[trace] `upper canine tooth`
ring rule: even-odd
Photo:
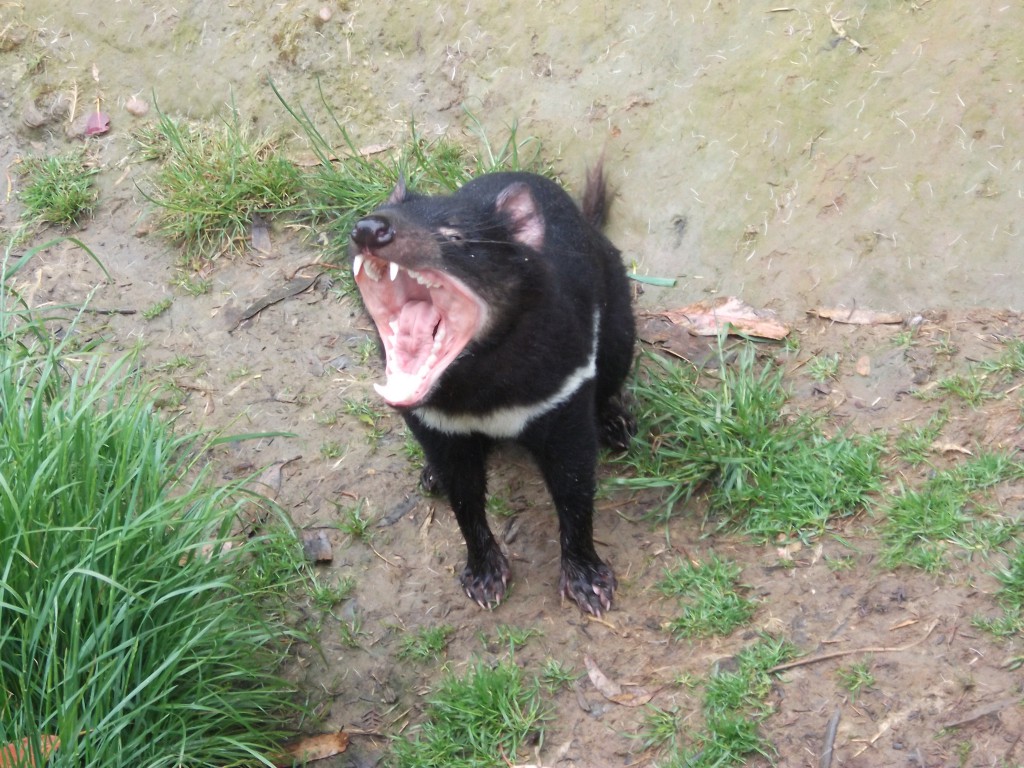
[[[399,265],[395,262],[390,262],[389,275],[392,282],[396,279],[399,273]]]
[[[352,267],[353,275],[358,276],[363,266],[364,258],[362,254],[357,254],[354,258]]]

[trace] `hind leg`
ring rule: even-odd
[[[616,396],[608,399],[598,408],[598,432],[601,444],[614,450],[621,451],[627,450],[632,438],[637,434],[637,423],[635,418],[622,402],[621,396]]]

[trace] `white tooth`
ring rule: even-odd
[[[397,335],[399,326],[397,319],[396,319],[389,322],[389,327],[394,335]]]
[[[380,280],[381,275],[379,269],[374,260],[366,260],[364,266],[366,275],[375,282]]]
[[[397,278],[399,271],[399,265],[395,262],[390,262],[390,270],[389,275],[392,282]]]
[[[357,277],[362,269],[364,262],[364,258],[362,254],[357,254],[354,259],[352,267],[353,275]]]

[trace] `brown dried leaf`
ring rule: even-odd
[[[305,737],[284,746],[286,751],[277,761],[278,766],[291,766],[296,762],[303,764],[327,758],[343,752],[347,749],[349,737],[344,731],[307,737]]]
[[[650,692],[639,686],[628,686],[621,685],[609,679],[598,667],[592,658],[588,654],[584,659],[590,680],[602,695],[609,700],[620,705],[632,707],[642,706],[647,703],[653,698],[654,692]]]
[[[34,768],[35,763],[30,754],[28,737],[22,739],[20,743],[14,742],[0,747],[0,768],[10,768],[28,766]],[[59,737],[45,734],[39,737],[41,757],[47,760],[50,755],[57,750],[60,745]]]
[[[858,308],[848,309],[843,307],[829,308],[820,307],[809,310],[807,314],[839,323],[861,325],[890,324],[903,323],[903,317],[897,313]]]
[[[705,336],[716,336],[720,331],[772,339],[781,339],[787,336],[790,329],[785,323],[781,322],[773,311],[764,309],[758,310],[736,297],[721,297],[713,300],[697,302],[682,308],[664,311],[656,314],[667,319],[672,323],[686,328],[691,334]]]
[[[952,452],[959,453],[970,456],[973,456],[972,451],[965,447],[957,444],[945,442],[941,443],[937,442],[932,444],[931,449],[936,452],[941,453],[947,453]]]
[[[273,246],[271,239],[269,226],[266,220],[262,216],[254,215],[251,222],[251,228],[250,232],[252,249],[257,252],[264,255],[271,255]]]

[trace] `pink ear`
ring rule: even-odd
[[[497,197],[495,207],[497,212],[502,213],[509,219],[511,235],[515,241],[538,251],[543,248],[545,233],[545,221],[528,186],[520,182],[516,182],[505,188]]]
[[[402,202],[406,199],[408,194],[404,174],[400,174],[397,184],[390,194],[387,200],[387,204],[398,204]]]

